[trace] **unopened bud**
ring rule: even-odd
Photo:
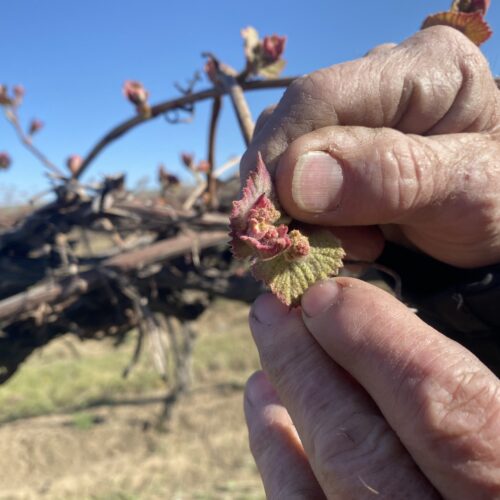
[[[203,173],[208,173],[210,169],[210,163],[206,160],[201,160],[198,164],[196,168],[196,171]]]
[[[452,5],[450,10],[453,11],[463,12],[465,13],[480,12],[484,15],[488,9],[490,4],[490,0],[453,0]]]
[[[193,167],[194,159],[194,155],[190,153],[184,152],[182,153],[181,154],[181,160],[184,165],[188,168],[190,169]]]
[[[263,55],[266,62],[271,63],[277,61],[281,56],[283,54],[286,42],[286,36],[271,35],[273,36],[267,36],[263,39],[262,44]]]
[[[146,104],[148,99],[149,93],[139,81],[126,80],[123,86],[123,93],[126,98],[132,103],[138,107]]]
[[[158,168],[158,177],[161,185],[165,188],[170,187],[168,186],[178,185],[180,182],[178,177],[168,172],[163,164],[160,164]]]
[[[4,152],[0,152],[0,169],[4,169],[4,170],[8,169],[11,164],[12,161],[10,156],[8,153]]]
[[[33,119],[30,124],[28,132],[28,134],[32,136],[33,135],[43,128],[44,124],[41,120],[35,119]]]
[[[206,62],[204,66],[204,71],[208,78],[212,83],[216,84],[218,83],[217,72],[215,61],[211,58],[209,58]]]
[[[4,105],[8,105],[12,103],[12,102],[8,95],[8,89],[6,85],[0,85],[0,104]]]
[[[79,155],[71,155],[67,160],[67,166],[71,173],[74,178],[77,175],[80,170],[83,160],[81,156]]]

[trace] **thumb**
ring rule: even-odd
[[[500,154],[500,143],[488,134],[470,133],[425,137],[407,134],[388,128],[374,128],[333,126],[316,130],[299,138],[288,147],[279,162],[276,178],[280,200],[287,212],[296,219],[315,224],[341,226],[387,224],[400,224],[409,240],[438,259],[446,260],[451,245],[464,247],[463,261],[449,262],[458,265],[478,265],[467,260],[478,249],[467,247],[478,241],[484,242],[489,238],[500,239],[490,231],[498,210],[497,194],[500,189],[500,176],[498,165]],[[492,242],[493,254],[484,258],[494,260],[500,257],[500,242]]]

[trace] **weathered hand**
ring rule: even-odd
[[[341,278],[313,285],[302,298],[302,309],[288,309],[269,293],[260,297],[253,306],[250,323],[266,375],[259,371],[247,384],[245,404],[251,447],[269,499],[319,499],[323,498],[356,499],[372,498],[407,499],[447,498],[457,500],[500,498],[500,381],[465,348],[426,325],[402,304],[381,290],[359,280]]]
[[[438,259],[457,266],[472,267],[499,262],[500,255],[500,95],[486,61],[478,49],[459,32],[447,27],[433,27],[420,32],[399,45],[380,47],[361,59],[317,71],[294,82],[274,110],[259,121],[255,137],[242,162],[241,169],[243,178],[254,167],[257,151],[261,151],[276,180],[282,205],[294,218],[316,224],[342,227],[337,233],[346,247],[362,258],[373,258],[381,251],[383,240],[381,233],[372,228],[365,234],[365,226],[383,226],[386,236],[409,243]]]
[[[314,285],[302,298],[302,307],[290,311],[269,294],[256,300],[250,322],[264,370],[249,381],[245,403],[251,446],[269,498],[370,498],[378,491],[381,498],[500,498],[500,380],[464,348],[420,321],[409,309],[382,291],[354,279],[343,278]],[[416,247],[438,259],[457,266],[473,267],[500,262],[500,93],[480,51],[463,36],[452,29],[437,27],[422,31],[398,46],[382,46],[359,60],[322,70],[295,81],[276,108],[259,119],[254,140],[241,163],[243,178],[254,167],[257,151],[261,151],[276,180],[281,204],[294,219],[334,227],[349,255],[365,260],[376,258],[382,249],[384,236]]]

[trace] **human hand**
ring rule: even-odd
[[[468,351],[423,323],[407,308],[383,292],[358,281],[340,277],[337,289],[332,281],[315,285],[304,296],[301,309],[289,311],[269,294],[257,300],[250,320],[263,366],[277,394],[261,372],[249,381],[245,406],[252,447],[269,498],[363,498],[379,492],[383,498],[500,498],[500,389],[498,379]],[[255,137],[242,162],[242,178],[253,168],[258,150],[275,177],[282,207],[295,219],[334,227],[351,259],[374,260],[382,250],[384,234],[412,245],[442,261],[456,266],[473,267],[500,262],[500,94],[481,52],[456,31],[438,26],[417,34],[399,46],[381,46],[362,59],[316,72],[293,83],[276,109],[262,117],[257,124]]]
[[[479,360],[464,348],[425,324],[395,298],[369,284],[351,278],[340,278],[316,284],[307,291],[302,300],[302,308],[288,309],[271,294],[262,295],[251,308],[250,325],[266,375],[260,371],[247,382],[245,405],[251,447],[269,499],[319,499],[324,498],[361,499],[365,498],[406,499],[450,498],[456,500],[500,498],[500,381]]]
[[[242,179],[255,167],[256,155],[259,150],[275,178],[281,203],[289,215],[304,222],[332,226],[351,257],[367,260],[376,258],[383,248],[383,235],[377,227],[382,226],[391,239],[408,243],[444,262],[461,267],[475,267],[500,262],[500,95],[486,61],[476,46],[456,30],[439,26],[421,31],[399,45],[379,47],[361,59],[317,71],[294,82],[276,108],[258,121],[254,139],[241,163]]]

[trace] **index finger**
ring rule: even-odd
[[[500,381],[473,354],[424,323],[405,306],[382,290],[358,280],[342,278],[319,283],[308,290],[302,300],[302,316],[308,330],[335,361],[352,375],[371,396],[424,473],[442,493],[446,491],[450,498],[492,498],[500,493]]]
[[[344,125],[372,127],[391,127],[406,133],[423,134],[437,134],[487,130],[492,124],[499,108],[499,94],[487,62],[477,47],[457,30],[437,25],[417,33],[399,45],[387,50],[375,52],[367,57],[330,67],[313,73],[292,83],[269,119],[255,137],[241,161],[241,178],[245,179],[249,172],[255,168],[257,154],[260,150],[267,166],[273,173],[280,156],[295,139],[316,129],[334,125]]]

